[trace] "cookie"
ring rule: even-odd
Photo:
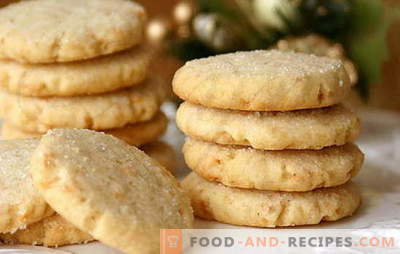
[[[173,148],[168,144],[162,141],[156,141],[142,146],[139,148],[143,151],[149,156],[154,159],[158,162],[164,167],[171,172],[175,171],[177,167],[177,160],[175,152]]]
[[[344,100],[349,93],[351,88],[349,78],[340,60],[299,53],[285,52],[272,50],[268,51],[260,51],[240,52],[215,56],[191,61],[185,64],[181,69],[176,72],[173,82],[173,90],[181,99],[208,107],[250,111],[287,111],[312,108],[319,108],[336,104]]]
[[[31,171],[35,185],[45,199],[53,208],[56,212],[77,227],[83,230],[102,242],[118,249],[125,253],[159,253],[159,229],[164,228],[187,228],[192,227],[193,217],[189,199],[171,174],[143,152],[107,134],[86,130],[59,129],[50,131],[42,137],[41,141],[32,158]]]
[[[42,97],[45,96],[70,96],[94,94],[109,92],[122,88],[138,84],[144,80],[146,76],[152,54],[150,50],[140,47],[116,54],[79,62],[48,64],[23,64],[11,61],[4,60],[0,61],[0,87],[12,93],[28,96]]]
[[[363,154],[356,145],[349,143],[342,146],[338,146],[328,147],[321,150],[289,150],[275,151],[259,150],[251,148],[238,146],[225,146],[201,141],[191,138],[187,138],[183,148],[184,157],[187,165],[199,175],[207,180],[219,182],[227,186],[251,189],[282,191],[309,191],[317,188],[337,186],[345,183],[353,177],[357,175],[363,162]]]
[[[164,113],[160,112],[155,117],[148,121],[140,123],[134,124],[129,124],[121,128],[106,130],[101,131],[103,132],[112,135],[123,140],[129,144],[137,146],[143,145],[154,141],[164,134],[167,127],[168,121]],[[1,137],[3,140],[20,139],[40,137],[46,133],[27,132],[11,125],[6,122],[2,124],[1,133]]]
[[[52,215],[53,211],[47,204],[38,192],[34,186],[28,169],[32,153],[36,148],[38,144],[38,140],[16,140],[12,141],[0,141],[0,217],[0,233],[14,232],[25,227],[30,224],[34,223]]]
[[[165,133],[168,124],[168,120],[164,113],[160,112],[153,118],[149,121],[135,124],[128,125],[122,128],[116,129],[106,130],[105,133],[112,135],[126,142],[131,145],[140,146],[152,142],[156,140]]]
[[[4,242],[8,244],[18,244],[41,245],[48,247],[57,247],[65,245],[85,243],[89,242],[94,240],[90,235],[80,230],[68,222],[59,215],[55,214],[56,215],[51,216],[40,221],[30,225],[25,229],[19,230],[12,234],[0,234],[0,239]]]
[[[355,114],[341,105],[319,109],[293,111],[289,112],[251,112],[211,109],[185,102],[179,107],[176,118],[177,124],[184,133],[193,137],[206,141],[222,144],[241,145],[250,146],[257,149],[272,150],[295,149],[320,149],[327,146],[340,145],[353,141],[357,137],[360,130],[360,124],[359,120]]]
[[[195,215],[201,218],[218,221],[224,223],[239,225],[262,227],[293,226],[317,224],[323,221],[335,221],[347,216],[352,215],[360,205],[361,199],[360,194],[356,186],[351,183],[335,187],[319,189],[309,192],[279,192],[271,191],[251,190],[228,187],[218,183],[210,182],[200,177],[193,172],[182,181],[182,186],[190,196]]]
[[[161,83],[156,80],[149,80],[144,84],[130,88],[110,93],[93,96],[61,97],[38,98],[34,97],[26,97],[12,94],[4,91],[0,91],[0,99],[2,103],[0,106],[0,115],[12,125],[22,130],[30,132],[45,132],[50,129],[57,128],[83,128],[99,130],[120,128],[128,124],[146,121],[150,120],[158,111],[165,97],[165,89]]]
[[[145,10],[133,1],[121,0],[108,1],[104,0],[31,0],[12,4],[0,10],[0,58],[13,60],[18,62],[39,63],[67,62],[88,59],[121,51],[132,47],[141,42],[143,38],[144,25],[146,18]]]

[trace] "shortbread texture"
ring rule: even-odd
[[[202,106],[184,102],[180,106],[177,113],[176,119],[178,127],[186,134],[201,140],[223,144],[239,145],[250,146],[254,148],[268,150],[299,149],[320,149],[324,147],[335,145],[341,145],[355,140],[360,131],[360,122],[357,116],[353,112],[341,105],[326,108],[309,110],[303,110],[287,112],[252,112],[225,110],[207,108]]]
[[[344,100],[350,91],[350,81],[341,61],[339,60],[300,53],[285,52],[272,50],[268,51],[259,51],[241,52],[219,55],[187,62],[183,67],[176,72],[173,82],[173,90],[181,99],[197,104],[214,108],[253,111],[288,111],[302,109],[319,108],[336,104]]]
[[[289,150],[275,151],[259,150],[247,147],[238,146],[222,145],[202,141],[191,138],[187,138],[183,148],[183,152],[186,164],[200,176],[210,181],[219,182],[227,186],[240,188],[264,190],[287,191],[310,191],[319,188],[337,186],[345,183],[358,174],[364,159],[363,154],[356,145],[349,143],[342,146],[336,146],[324,148],[320,150]]]
[[[29,165],[32,153],[36,148],[38,144],[38,140],[16,140],[12,141],[0,141],[0,229],[0,233],[14,232],[20,229],[24,229],[30,224],[37,222],[49,216],[54,212],[35,188],[29,172]]]
[[[30,225],[27,228],[19,230],[12,234],[0,234],[0,239],[8,244],[18,244],[41,245],[48,247],[57,247],[65,245],[85,243],[95,240],[90,235],[80,230],[61,217],[60,215],[55,214],[40,221]]]
[[[189,199],[171,174],[143,152],[112,136],[97,132],[86,130],[57,129],[48,132],[42,139],[32,158],[31,171],[35,185],[41,194],[57,213],[77,227],[104,243],[114,247],[125,253],[159,253],[159,236],[161,228],[187,228],[192,227],[193,217]]]
[[[183,180],[182,185],[189,195],[191,199],[193,208],[196,216],[210,220],[215,220],[224,223],[239,225],[262,227],[291,226],[307,225],[318,224],[323,221],[335,221],[347,216],[352,215],[360,205],[360,194],[357,188],[354,184],[350,183],[336,187],[319,189],[309,192],[279,192],[241,189],[228,187],[218,183],[210,182],[200,177],[193,172]]]
[[[94,96],[58,97],[41,98],[20,96],[3,91],[0,92],[0,99],[2,102],[0,109],[0,115],[12,125],[22,130],[29,132],[45,132],[54,128],[73,128],[101,130],[120,128],[128,124],[147,121],[154,117],[165,98],[166,94],[164,85],[158,80],[152,79],[141,85],[118,91]]]
[[[132,47],[141,42],[143,38],[144,25],[146,18],[144,9],[133,1],[123,0],[115,0],[111,1],[105,0],[33,0],[29,1],[22,1],[8,6],[0,10],[0,58],[13,60],[18,62],[39,63],[67,62],[88,59],[121,51]]]
[[[44,97],[49,96],[71,96],[96,94],[109,92],[138,84],[143,81],[146,77],[152,55],[152,51],[143,47],[137,47],[127,51],[84,61],[80,61],[68,63],[40,64],[23,64],[7,60],[0,60],[0,87],[9,92],[26,96]]]

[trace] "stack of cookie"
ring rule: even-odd
[[[193,171],[182,183],[191,198],[195,213],[199,217],[231,224],[267,227],[317,224],[323,221],[334,221],[352,214],[360,205],[360,193],[349,180],[358,173],[363,161],[363,155],[356,145],[351,143],[358,135],[360,126],[358,117],[340,104],[350,91],[350,81],[342,63],[338,60],[299,53],[283,52],[274,50],[232,53],[189,62],[176,73],[173,83],[174,92],[185,101],[180,107],[177,114],[177,125],[188,136],[182,150],[187,164]]]
[[[0,115],[5,121],[2,130],[3,139],[23,138],[40,136],[52,128],[74,128],[98,130],[115,136],[132,145],[139,146],[155,141],[166,131],[167,119],[159,109],[166,95],[165,88],[156,77],[147,78],[151,59],[152,51],[142,44],[146,17],[144,9],[136,3],[126,0],[107,1],[103,0],[33,0],[12,4],[0,10],[0,101]],[[170,148],[162,144],[161,148],[170,152]]]

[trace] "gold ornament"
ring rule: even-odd
[[[284,20],[288,20],[293,21],[298,19],[299,15],[297,10],[300,2],[299,0],[254,0],[253,4],[253,8],[255,16],[262,24],[269,28],[280,30],[286,30],[286,24]]]
[[[173,13],[174,21],[177,27],[176,28],[176,33],[179,38],[186,38],[190,37],[191,33],[191,25],[190,25],[196,11],[196,9],[195,5],[192,1],[184,0],[186,1],[182,1],[176,5],[173,11]]]
[[[200,40],[208,46],[218,52],[222,52],[237,49],[242,43],[242,42],[237,35],[238,34],[232,24],[230,24],[221,17],[216,14],[200,14],[195,17],[193,24],[193,29],[196,36]]]
[[[164,41],[170,32],[171,30],[171,25],[169,21],[165,18],[157,18],[150,21],[147,26],[146,32],[147,38],[149,42],[154,44],[158,44]]]
[[[340,59],[343,63],[346,70],[349,75],[352,85],[356,84],[358,80],[358,73],[356,68],[354,64],[351,60],[346,57],[345,51],[341,44],[332,42],[321,36],[313,34],[302,37],[289,37],[285,39],[280,40],[273,48],[286,51],[292,51],[305,53],[312,54],[319,56],[323,56]]]
[[[176,5],[173,12],[174,17],[175,21],[179,24],[186,24],[190,22],[194,15],[195,9],[194,4],[191,2],[193,1],[182,1]]]

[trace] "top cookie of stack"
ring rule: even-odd
[[[189,62],[176,73],[174,80],[174,92],[183,99],[203,106],[224,109],[251,111],[287,111],[314,108],[319,108],[336,104],[340,102],[347,96],[350,89],[350,80],[341,62],[333,59],[304,54],[288,53],[273,50],[265,51],[241,52],[196,60]]]

